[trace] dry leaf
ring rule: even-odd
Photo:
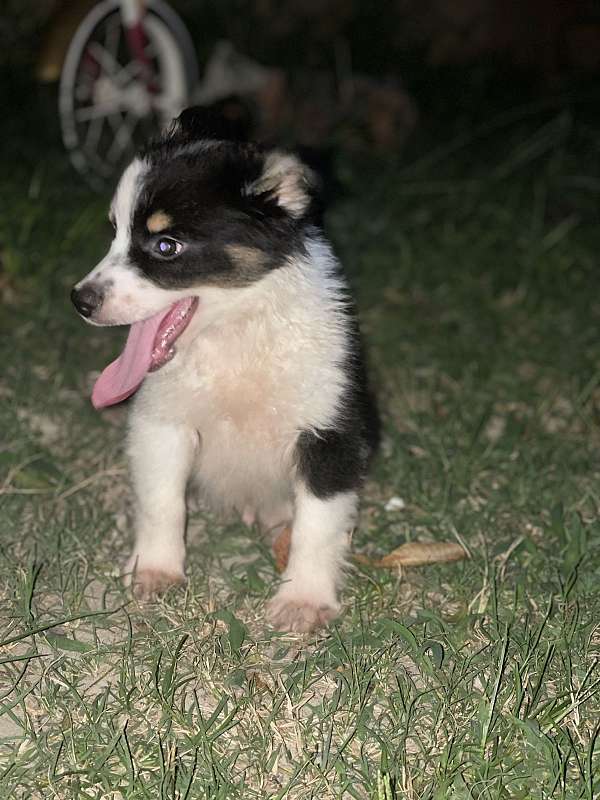
[[[247,673],[247,677],[248,681],[252,681],[255,687],[258,691],[262,691],[266,690],[271,691],[271,685],[263,677],[259,671]]]
[[[373,565],[388,568],[407,566],[418,566],[427,564],[449,562],[465,559],[468,554],[462,546],[453,542],[410,542],[402,545],[378,561]]]
[[[278,573],[282,573],[285,569],[288,562],[291,539],[291,526],[286,526],[273,542],[272,548],[275,561],[275,567]]]
[[[400,546],[387,555],[380,559],[374,559],[364,554],[356,553],[352,556],[354,561],[365,566],[387,568],[419,566],[436,563],[443,563],[461,560],[469,557],[467,552],[460,544],[453,542],[409,542]],[[275,566],[278,573],[282,573],[285,569],[288,561],[291,539],[291,528],[287,525],[273,543],[272,547],[275,560]]]

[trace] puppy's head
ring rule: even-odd
[[[276,151],[263,151],[259,147],[227,137],[223,128],[209,120],[203,111],[189,108],[180,116],[166,136],[150,145],[125,171],[114,195],[109,216],[116,232],[108,253],[74,289],[71,296],[78,311],[91,323],[99,325],[131,324],[146,319],[184,299],[199,298],[199,309],[203,304],[203,294],[215,287],[223,290],[247,287],[283,265],[303,247],[305,226],[311,223],[316,182],[314,174],[294,156]]]

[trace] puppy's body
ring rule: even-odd
[[[358,494],[376,438],[376,416],[366,389],[355,322],[338,263],[310,215],[310,175],[290,156],[260,153],[229,142],[197,140],[181,123],[175,134],[127,169],[112,204],[117,233],[109,254],[76,290],[93,287],[102,300],[89,316],[98,324],[138,321],[182,298],[198,297],[198,309],[176,343],[176,355],[158,369],[147,374],[133,402],[128,446],[137,501],[136,543],[127,567],[144,591],[159,588],[184,578],[185,488],[193,480],[217,506],[237,510],[248,524],[257,519],[268,529],[292,521],[292,541],[289,562],[280,587],[270,605],[270,617],[278,627],[305,631],[330,620],[338,612],[338,592],[350,530],[354,523]],[[155,238],[166,231],[181,240],[186,261],[154,259]],[[225,158],[227,171],[211,172],[211,161]],[[188,175],[198,170],[198,181],[185,186],[181,161]],[[198,185],[211,187],[198,203]],[[219,191],[223,183],[230,183],[225,199]]]

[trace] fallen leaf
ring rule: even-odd
[[[420,566],[430,564],[451,562],[469,558],[467,551],[460,545],[454,542],[409,542],[400,546],[379,560],[360,553],[353,554],[352,558],[355,562],[369,567],[390,568]],[[277,572],[281,574],[285,569],[288,561],[291,538],[291,528],[287,525],[275,540],[272,546]]]
[[[278,573],[282,573],[285,569],[288,562],[291,539],[291,526],[286,526],[273,542],[272,548],[275,561],[275,567]]]
[[[417,566],[435,563],[451,562],[467,558],[468,554],[462,546],[453,542],[410,542],[402,545],[378,561],[373,562],[374,566],[389,568],[405,566]]]

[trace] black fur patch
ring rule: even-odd
[[[236,141],[241,142],[248,141],[248,135],[250,127],[246,114],[240,113],[234,115],[228,114],[226,105],[221,109],[195,106],[187,108],[181,113],[175,122],[170,136],[193,141],[210,139],[224,141]]]
[[[220,142],[203,147],[199,144],[184,146],[183,151],[174,151],[170,139],[165,145],[167,152],[159,148],[150,159],[151,169],[144,177],[144,184],[133,219],[130,261],[149,279],[162,288],[184,288],[203,285],[246,286],[271,270],[283,266],[289,256],[303,252],[303,230],[306,224],[292,218],[273,199],[263,195],[248,195],[246,188],[261,175],[263,156],[251,146],[230,142]],[[167,260],[159,257],[154,249],[158,240],[169,235],[184,245],[181,255]],[[164,212],[171,220],[171,226],[157,234],[150,233],[146,225],[147,219],[156,211]],[[226,250],[233,245],[260,252],[261,258],[250,259],[247,265],[229,256]]]
[[[199,134],[210,136],[209,131],[193,114],[189,119],[183,118],[165,138],[152,144],[142,155],[151,168],[143,177],[143,186],[133,219],[130,261],[149,279],[162,288],[183,288],[206,285],[245,287],[269,271],[284,265],[289,257],[302,252],[307,229],[312,223],[316,204],[310,203],[300,218],[293,216],[280,206],[272,190],[256,194],[248,190],[263,173],[266,154],[256,145],[236,141],[196,139]],[[155,248],[158,238],[171,236],[183,244],[185,248],[179,256],[165,261],[156,254]],[[170,227],[153,236],[147,229],[146,221],[155,211],[161,211],[173,221]],[[246,265],[238,258],[231,258],[227,251],[233,246],[261,253]]]
[[[327,429],[314,432],[304,431],[300,434],[297,444],[297,462],[299,473],[312,493],[320,499],[326,499],[338,493],[356,490],[361,486],[368,462],[367,454],[363,452],[363,443],[359,435],[354,435],[333,429]]]
[[[185,288],[206,285],[233,287],[245,286],[259,279],[269,271],[284,266],[289,257],[303,252],[307,229],[314,221],[317,210],[316,202],[311,192],[305,212],[299,217],[289,214],[280,204],[272,191],[257,192],[249,190],[263,174],[267,153],[257,145],[241,141],[242,131],[218,114],[197,107],[184,110],[165,136],[150,143],[140,156],[150,167],[143,177],[143,187],[133,219],[130,261],[150,280],[162,288]],[[156,243],[164,236],[173,237],[185,246],[181,254],[167,260],[156,254]],[[153,235],[146,227],[147,219],[158,210],[172,220],[170,227]],[[239,255],[242,251],[251,255],[246,264]]]
[[[326,499],[338,493],[358,490],[364,482],[370,462],[379,444],[380,426],[376,403],[369,389],[359,330],[353,307],[349,307],[346,312],[350,318],[350,351],[344,366],[349,379],[349,386],[342,400],[340,414],[336,425],[328,429],[301,432],[296,445],[296,461],[299,474],[316,497]]]

